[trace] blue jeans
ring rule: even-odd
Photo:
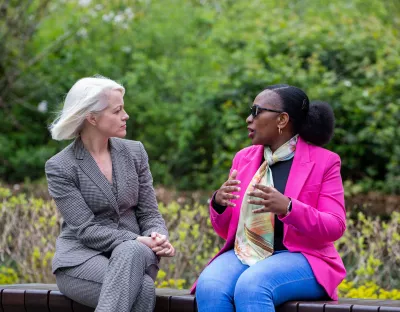
[[[199,278],[196,290],[196,298],[199,312],[209,312],[213,311],[226,312],[258,311],[271,312],[275,311],[274,307],[291,300],[312,300],[327,299],[326,293],[322,286],[318,284],[310,266],[305,257],[300,253],[293,253],[286,251],[280,251],[250,267],[241,263],[235,254],[233,249],[217,257],[202,273]]]

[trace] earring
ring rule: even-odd
[[[278,129],[279,135],[283,134],[282,133],[282,130],[279,126]]]

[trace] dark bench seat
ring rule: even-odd
[[[92,312],[94,309],[82,305],[69,299],[60,293],[56,285],[52,284],[18,284],[14,285],[0,285],[0,312]],[[289,302],[277,308],[277,312],[400,312],[400,301],[390,300],[341,299],[338,301],[317,301],[313,302],[297,301]],[[197,311],[194,296],[190,295],[188,290],[162,289],[157,289],[156,312],[191,312]]]

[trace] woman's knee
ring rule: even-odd
[[[136,240],[129,240],[123,242],[116,247],[114,249],[112,253],[111,257],[123,257],[128,256],[130,259],[133,255],[136,259],[140,258],[144,258],[147,253],[148,253],[149,249],[147,246],[140,242]]]
[[[156,280],[159,269],[158,265],[152,264],[150,265],[146,268],[146,269],[145,273],[149,276],[150,276],[154,283]]]
[[[273,293],[274,287],[270,280],[266,279],[261,279],[255,274],[249,270],[246,270],[239,278],[237,282],[235,287],[234,294],[235,302],[246,301],[252,301],[257,300],[262,297],[266,300],[273,300]]]
[[[226,295],[233,298],[233,291],[234,287],[233,285],[229,285],[229,281],[224,280],[220,278],[217,274],[212,274],[214,273],[205,269],[201,274],[197,282],[196,291],[196,297],[202,297],[219,296]]]
[[[91,307],[96,307],[98,302],[101,290],[102,284],[92,281],[84,280],[74,277],[70,276],[59,270],[56,270],[56,282],[60,292],[69,298],[82,304]]]
[[[56,283],[59,290],[59,291],[65,295],[67,295],[67,293],[69,288],[70,280],[69,282],[70,277],[66,275],[66,274],[59,270],[58,269],[55,273],[56,279]]]
[[[146,291],[144,292],[150,296],[155,299],[155,286],[154,281],[149,275],[145,274],[143,280],[142,288]]]
[[[208,298],[213,298],[218,301],[222,298],[228,298],[232,301],[236,282],[239,277],[246,268],[237,258],[233,250],[231,250],[221,255],[207,266],[200,276],[196,288],[196,296]]]

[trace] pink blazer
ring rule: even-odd
[[[340,157],[336,154],[323,148],[311,145],[300,138],[297,143],[296,150],[284,194],[292,199],[292,210],[289,215],[280,219],[284,224],[284,238],[283,243],[290,252],[301,252],[307,259],[319,283],[323,286],[327,293],[333,300],[337,300],[337,287],[346,275],[346,270],[338,252],[334,246],[334,242],[342,236],[346,228],[344,197],[344,192],[340,172]],[[209,263],[221,254],[233,248],[238,224],[241,203],[248,185],[261,163],[263,155],[263,146],[256,145],[241,149],[234,158],[231,170],[238,170],[237,178],[241,183],[240,199],[232,200],[236,205],[235,207],[228,207],[222,214],[218,214],[210,205],[210,218],[216,233],[226,241],[223,247]],[[196,283],[192,287],[191,292],[195,293]]]

